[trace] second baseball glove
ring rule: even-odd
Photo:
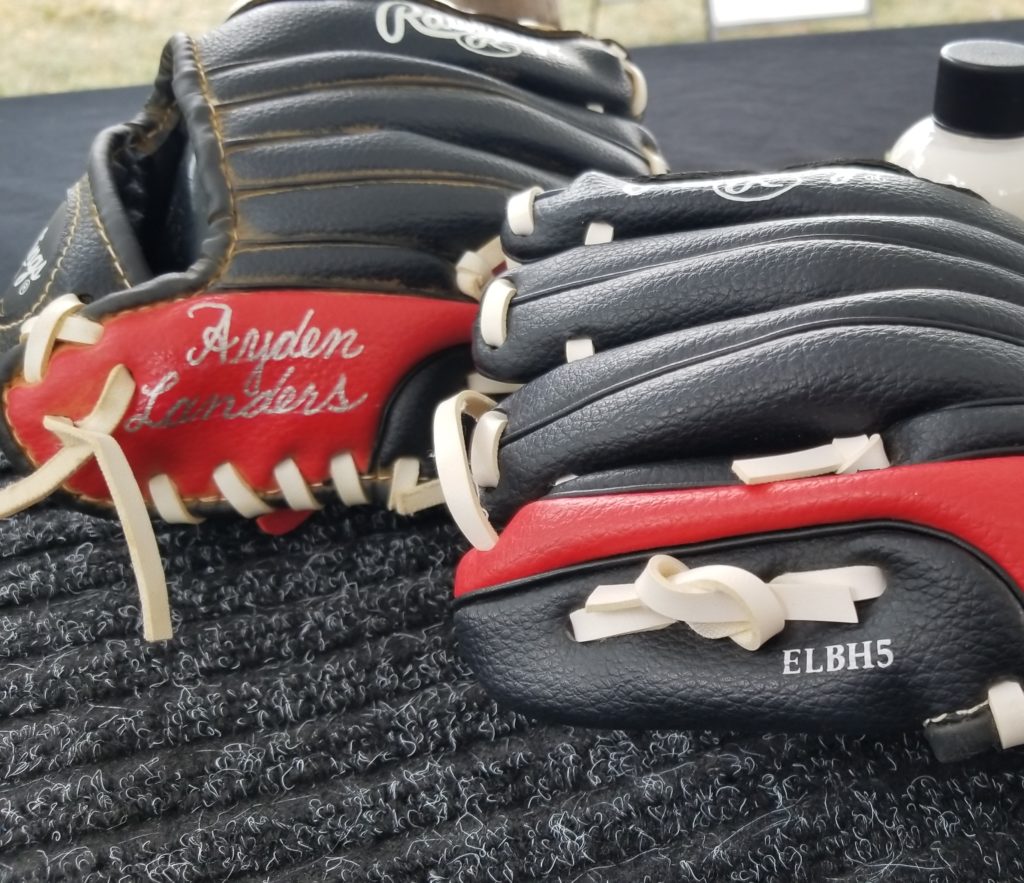
[[[848,165],[733,178],[689,177],[623,181],[595,174],[540,197],[504,231],[505,251],[525,265],[492,282],[484,294],[474,347],[480,371],[526,385],[499,405],[466,392],[440,406],[435,425],[438,462],[450,508],[475,546],[458,570],[456,619],[462,649],[494,696],[539,718],[615,727],[702,726],[879,732],[923,728],[942,758],[1024,743],[1024,553],[1024,225],[973,195],[927,182],[884,165]],[[478,421],[468,447],[461,439],[465,414]]]

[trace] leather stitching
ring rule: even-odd
[[[131,285],[108,236],[99,213],[98,207],[90,187],[89,188],[89,198],[91,214],[97,228],[98,233],[103,242],[110,257],[119,279],[124,288],[131,288]]]
[[[455,187],[508,190],[514,192],[521,188],[518,183],[494,177],[445,173],[424,169],[396,169],[355,169],[346,173],[334,173],[298,175],[287,179],[251,179],[249,183],[238,188],[241,199],[257,196],[293,192],[297,189],[307,190],[326,189],[333,187],[373,185],[377,186],[400,185],[449,186]]]
[[[509,88],[474,83],[468,86],[465,81],[440,76],[405,74],[369,76],[351,77],[329,80],[320,80],[301,85],[249,93],[223,102],[220,107],[235,108],[253,103],[288,97],[298,97],[314,92],[338,91],[347,87],[378,87],[382,85],[391,85],[435,87],[461,89],[470,89],[484,93],[509,98],[519,98],[530,93],[523,89],[518,90],[521,94],[517,95]],[[245,66],[232,68],[232,72],[236,72]]]
[[[138,149],[146,149],[159,137],[172,129],[174,125],[167,125],[173,113],[175,117],[174,123],[177,123],[178,107],[173,103],[167,103],[157,115],[148,122],[147,130],[134,141],[134,146]]]
[[[226,186],[231,216],[231,224],[227,249],[206,285],[213,286],[224,274],[235,252],[237,244],[237,226],[238,216],[233,177],[230,175],[226,157],[225,141],[219,114],[205,70],[199,54],[198,46],[193,38],[188,38],[197,73],[200,90],[210,112],[211,128],[217,146],[220,170]]]
[[[0,324],[0,330],[5,330],[23,323],[48,297],[65,258],[78,227],[81,211],[81,180],[79,180],[72,189],[73,209],[71,221],[64,239],[63,245],[42,292],[26,313],[17,319],[7,323]]]

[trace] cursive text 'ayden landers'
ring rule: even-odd
[[[216,320],[200,332],[201,345],[190,347],[185,354],[184,371],[201,366],[207,360],[222,365],[252,364],[252,369],[238,391],[225,390],[190,396],[169,395],[183,380],[178,370],[168,371],[154,383],[140,385],[141,408],[123,424],[126,431],[136,432],[144,428],[163,429],[191,423],[215,420],[253,419],[263,416],[294,414],[310,416],[322,413],[340,414],[354,410],[367,400],[366,394],[350,400],[347,394],[347,374],[340,372],[334,385],[328,392],[311,381],[303,386],[291,382],[296,370],[295,362],[356,359],[364,351],[355,330],[334,328],[324,330],[313,324],[314,310],[310,309],[295,327],[284,331],[269,331],[251,327],[240,334],[233,333],[231,307],[220,304],[198,304],[187,312],[192,319],[199,310],[213,309],[218,311]],[[284,361],[292,362],[274,382],[266,377],[269,364]],[[204,374],[215,379],[217,374],[208,370]]]
[[[192,347],[184,354],[188,364],[196,368],[210,356],[215,356],[220,364],[252,363],[254,367],[245,385],[245,391],[254,394],[261,389],[264,370],[270,362],[302,360],[355,359],[365,350],[358,342],[355,329],[330,328],[326,332],[311,323],[314,316],[314,309],[309,309],[295,328],[279,332],[250,327],[241,335],[232,335],[233,312],[229,305],[214,303],[201,303],[189,309],[188,316],[193,319],[198,310],[217,310],[219,314],[214,323],[204,328],[201,333],[202,348]]]
[[[127,432],[136,432],[143,428],[164,429],[191,423],[220,419],[224,420],[251,419],[267,415],[300,414],[310,416],[325,412],[338,414],[354,410],[367,400],[365,393],[354,400],[349,400],[346,393],[347,377],[343,372],[330,392],[324,394],[311,382],[301,390],[288,383],[296,368],[289,366],[274,387],[251,394],[247,391],[241,396],[217,393],[202,397],[179,397],[157,418],[153,418],[154,411],[160,402],[180,381],[180,374],[176,371],[169,372],[154,385],[143,385],[140,390],[143,397],[142,409],[125,422],[124,427]]]

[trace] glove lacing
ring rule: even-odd
[[[172,636],[169,602],[159,551],[142,492],[123,451],[112,435],[124,417],[134,396],[136,385],[126,367],[119,365],[112,368],[91,413],[76,422],[62,416],[43,416],[43,426],[55,434],[61,443],[61,448],[29,475],[0,490],[0,518],[12,515],[46,499],[89,460],[95,459],[108,486],[117,515],[124,529],[139,592],[144,635],[149,640],[165,640]],[[96,344],[102,335],[102,325],[74,314],[84,306],[75,295],[64,295],[50,303],[37,317],[27,320],[22,327],[22,339],[25,344],[23,375],[28,384],[41,382],[54,346],[58,341],[86,344]]]
[[[148,640],[170,640],[172,629],[166,581],[153,527],[142,489],[123,450],[113,436],[133,401],[137,385],[125,365],[113,367],[91,412],[77,422],[58,415],[45,415],[42,424],[62,442],[59,450],[28,476],[0,489],[0,517],[11,516],[49,497],[89,460],[95,460],[107,485],[116,514],[124,530],[139,591],[144,637]],[[74,294],[66,294],[49,303],[39,314],[23,323],[20,336],[24,344],[23,377],[28,384],[41,383],[55,345],[59,342],[89,345],[99,342],[104,326],[77,313],[85,306]],[[442,502],[439,481],[419,482],[420,460],[409,457],[396,460],[390,471],[389,508],[407,515]],[[243,517],[256,518],[276,511],[248,484],[233,464],[225,462],[216,468],[211,477],[227,503]],[[308,511],[323,508],[293,459],[285,459],[273,469],[284,503],[295,511]],[[189,511],[169,475],[159,474],[149,480],[148,487],[154,507],[165,522],[197,524],[204,520]],[[363,479],[350,452],[335,455],[330,464],[331,481],[343,503],[350,506],[368,504]]]

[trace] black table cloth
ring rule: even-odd
[[[167,646],[141,644],[134,620],[117,612],[136,603],[127,555],[117,524],[44,506],[0,524],[0,881],[47,880],[572,880],[813,881],[817,880],[1024,880],[1024,849],[1019,836],[1024,796],[1024,750],[942,767],[915,733],[896,740],[697,732],[599,732],[537,725],[490,703],[454,651],[447,617],[451,570],[462,545],[440,512],[408,521],[382,513],[330,509],[287,538],[270,538],[241,522],[159,531],[175,609],[184,617]],[[878,157],[905,127],[928,111],[938,48],[952,38],[987,36],[1024,40],[1024,22],[651,48],[635,53],[652,86],[649,120],[674,169],[753,169],[838,157]],[[10,275],[82,165],[96,129],[133,116],[147,90],[131,89],[0,100],[0,276]]]

